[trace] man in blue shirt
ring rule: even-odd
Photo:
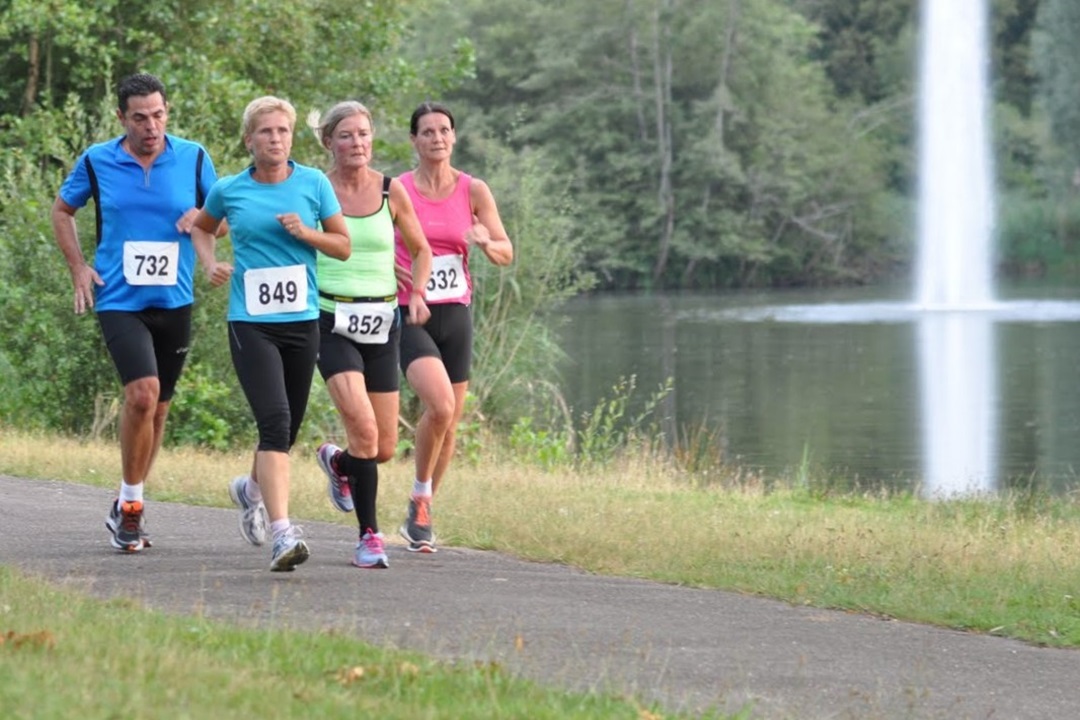
[[[79,158],[61,188],[50,213],[55,237],[70,269],[74,292],[74,309],[77,315],[94,308],[108,349],[124,386],[124,406],[119,424],[123,475],[118,499],[113,503],[106,521],[113,547],[125,552],[137,552],[151,545],[143,527],[143,485],[162,441],[169,405],[189,349],[195,256],[189,232],[205,196],[217,178],[212,161],[201,145],[167,134],[168,106],[164,85],[151,74],[135,74],[119,84],[117,117],[124,130],[123,136],[91,146]],[[94,199],[98,239],[92,267],[86,261],[76,233],[75,212]]]

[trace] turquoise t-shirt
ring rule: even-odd
[[[205,210],[215,218],[228,220],[234,255],[234,273],[231,279],[228,320],[267,323],[318,319],[318,300],[316,280],[316,250],[288,233],[277,220],[278,214],[296,212],[308,227],[318,227],[319,222],[341,212],[341,207],[330,182],[321,171],[289,161],[292,174],[281,183],[267,184],[252,179],[253,168],[219,180],[212,188],[206,200]]]

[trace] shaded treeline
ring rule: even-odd
[[[246,164],[239,135],[241,109],[255,96],[270,93],[288,97],[304,115],[343,98],[359,98],[374,109],[377,130],[376,165],[393,173],[408,167],[407,115],[419,99],[449,100],[459,116],[458,164],[490,181],[518,249],[518,261],[507,271],[479,270],[477,302],[476,410],[500,422],[551,409],[559,357],[550,316],[563,300],[585,289],[707,288],[862,283],[904,275],[910,259],[915,131],[913,123],[918,14],[917,0],[617,0],[524,2],[520,0],[370,0],[360,3],[337,0],[100,0],[10,0],[0,3],[0,208],[0,420],[79,433],[111,432],[119,389],[92,318],[72,315],[68,272],[54,244],[47,214],[61,180],[83,147],[117,134],[113,105],[116,80],[137,69],[156,73],[170,89],[171,130],[206,144],[223,175]],[[996,168],[1001,188],[999,257],[1004,268],[1033,274],[1071,271],[1079,222],[1070,205],[1080,148],[1080,8],[1067,0],[994,0],[993,7]],[[196,343],[173,411],[172,440],[224,447],[249,433],[246,408],[231,374],[223,327],[224,296],[199,283],[195,321]],[[298,160],[321,166],[326,158],[311,134],[301,129],[294,150]],[[309,425],[319,432],[334,426],[333,410],[317,398]],[[92,254],[92,210],[79,217],[87,257]]]
[[[917,66],[919,0],[599,0],[589,3],[464,0],[435,3],[417,24],[424,49],[444,47],[447,38],[469,37],[476,53],[476,77],[450,94],[468,107],[466,137],[494,138],[516,150],[531,148],[551,159],[554,185],[573,188],[575,225],[589,246],[583,260],[607,288],[703,288],[864,283],[907,275],[913,245],[912,200],[916,181],[915,72]],[[1080,103],[1075,92],[1080,73],[1071,69],[1080,10],[1063,0],[994,0],[991,11],[996,168],[1002,193],[999,256],[1005,271],[1061,272],[1072,258],[1076,219],[1062,214],[1079,154],[1067,148],[1080,143]]]

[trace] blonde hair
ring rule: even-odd
[[[332,134],[340,122],[356,115],[364,115],[374,131],[374,123],[372,115],[366,106],[357,101],[342,101],[330,108],[318,124],[318,133],[320,141],[325,145],[327,140],[331,138]]]
[[[248,135],[253,132],[256,123],[259,117],[267,113],[280,111],[286,114],[291,130],[295,129],[296,113],[294,106],[286,100],[273,96],[263,96],[251,101],[244,110],[242,124],[244,136]]]

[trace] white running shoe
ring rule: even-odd
[[[291,525],[287,530],[274,538],[270,570],[283,572],[292,571],[299,565],[306,561],[310,554],[308,547],[301,537],[303,532],[299,526]]]
[[[262,501],[254,502],[249,499],[246,492],[247,475],[243,475],[233,479],[228,487],[231,499],[240,510],[239,526],[242,536],[250,543],[257,546],[265,544],[269,522],[266,510]]]
[[[352,564],[359,568],[388,568],[388,560],[384,544],[384,537],[382,533],[373,533],[369,530],[361,536],[356,547],[354,558]]]

